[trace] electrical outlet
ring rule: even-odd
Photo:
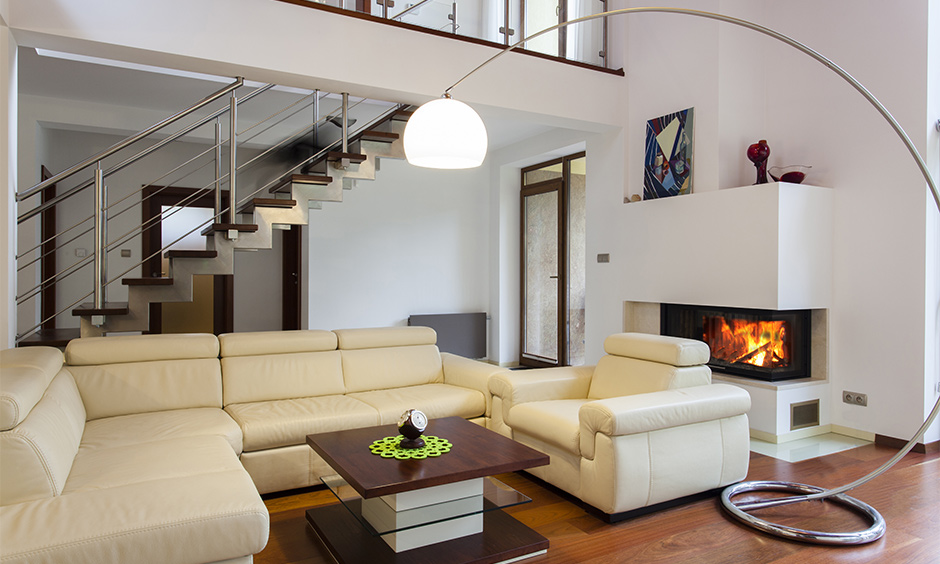
[[[848,404],[862,406],[867,406],[867,394],[865,394],[847,391],[843,391],[842,396],[843,402]]]

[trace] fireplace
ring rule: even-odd
[[[811,318],[809,310],[781,311],[693,305],[661,304],[661,334],[703,340],[711,349],[710,367],[719,372],[768,381],[775,381],[810,377],[810,364]]]

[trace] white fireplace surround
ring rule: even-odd
[[[625,299],[630,301],[693,304],[777,310],[806,309],[824,309],[830,307],[832,284],[832,189],[783,182],[760,185],[711,191],[628,204],[624,213],[627,261],[633,271],[643,274],[631,278]]]
[[[624,331],[660,333],[659,304],[672,303],[780,310],[805,309],[812,310],[812,365],[810,378],[772,383],[715,373],[714,379],[738,385],[751,393],[752,407],[749,417],[752,436],[775,443],[832,431],[830,423],[830,390],[828,374],[828,310],[830,306],[832,282],[832,189],[804,185],[773,183],[632,203],[625,214],[630,269],[644,275],[631,277],[624,301]],[[791,405],[819,400],[819,426],[792,430]],[[835,429],[852,434],[850,430]]]

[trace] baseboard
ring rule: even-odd
[[[873,433],[833,424],[831,426],[831,432],[837,434],[867,441],[874,442],[876,435]]]
[[[828,425],[821,425],[777,435],[754,429],[749,429],[750,437],[755,439],[774,444],[780,444],[795,440],[807,438],[824,434],[831,433],[842,435],[866,441],[874,442],[876,435],[872,433],[858,430],[838,425]]]
[[[776,435],[766,432],[754,429],[749,429],[750,437],[755,439],[774,444],[780,444],[795,440],[807,438],[832,432],[830,425],[819,425],[813,427]]]
[[[899,439],[892,437],[876,434],[874,441],[876,445],[899,449],[903,448],[909,440]],[[936,441],[931,443],[919,443],[915,444],[911,451],[922,454],[940,452],[940,441]]]

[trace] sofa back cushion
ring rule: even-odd
[[[592,399],[602,399],[674,389],[684,387],[709,384],[711,380],[711,371],[707,365],[688,366],[684,367],[638,359],[611,355],[602,357],[595,368],[588,395]]]
[[[334,330],[338,343],[338,348],[342,350],[352,350],[421,345],[436,345],[437,334],[432,328],[419,326],[399,326],[393,327],[349,329]]]
[[[72,340],[66,350],[66,361],[81,394],[89,420],[128,414],[203,407],[222,407],[222,383],[218,339],[212,334],[166,334],[153,335],[87,338]]]
[[[5,424],[0,436],[0,506],[52,497],[60,494],[71,469],[84,430],[85,412],[77,387],[67,369],[62,368],[62,354],[56,349],[27,349],[3,352],[0,356],[0,388],[5,410],[15,412],[15,425],[9,428]]]
[[[436,345],[436,332],[429,327],[411,326],[334,330],[342,356],[343,373],[347,393],[370,391],[443,382],[443,372],[441,355]]]
[[[436,345],[414,345],[342,351],[342,366],[346,389],[348,393],[404,387],[443,382],[443,373],[441,355]]]
[[[337,338],[331,331],[296,331],[255,332],[220,335],[222,357],[221,361],[223,378],[223,405],[342,394],[346,392],[343,378],[341,353],[336,350]]]

